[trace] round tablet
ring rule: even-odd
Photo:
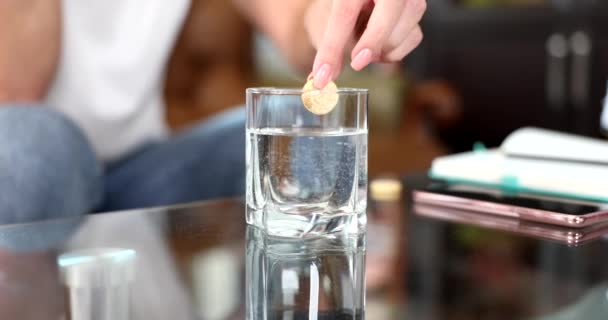
[[[317,115],[323,115],[329,113],[337,104],[339,97],[336,84],[332,81],[331,81],[321,90],[315,88],[313,84],[313,80],[311,79],[304,85],[301,97],[304,106],[311,112]]]

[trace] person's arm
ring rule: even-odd
[[[239,10],[261,31],[270,37],[278,48],[284,55],[291,64],[301,71],[310,71],[314,57],[315,51],[312,45],[304,25],[304,17],[307,7],[311,1],[307,0],[233,0]]]
[[[45,95],[54,75],[57,66],[60,47],[61,15],[60,0],[0,0],[0,103],[15,102],[33,102],[41,100]]]
[[[311,74],[316,88],[323,88],[331,80],[338,77],[342,69],[344,55],[350,51],[351,67],[358,71],[373,62],[398,62],[422,42],[422,31],[418,25],[426,9],[426,0],[250,0],[234,0],[239,8],[252,20],[255,25],[270,36],[292,63],[301,68],[310,67],[315,47],[317,50]]]

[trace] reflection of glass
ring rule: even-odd
[[[582,245],[608,235],[608,225],[604,224],[599,224],[581,228],[574,228],[533,222],[523,221],[509,217],[481,213],[470,211],[423,204],[417,204],[413,206],[413,212],[418,215],[440,220],[481,227],[488,230],[501,230],[538,239],[557,241],[572,246]]]
[[[574,319],[597,320],[602,320],[606,319],[606,314],[608,307],[608,293],[606,284],[603,283],[587,291],[579,300],[572,304],[563,307],[558,311],[552,314],[532,319],[536,320],[565,320]]]
[[[70,304],[70,320],[129,320],[130,284],[134,279],[134,264],[136,255],[135,250],[111,248],[95,248],[69,252],[61,255],[58,259],[64,281],[69,290]]]
[[[352,233],[358,233],[365,224],[365,210],[367,202],[367,91],[359,89],[341,89],[337,91],[338,101],[334,109],[325,115],[317,115],[310,112],[304,107],[301,98],[302,90],[288,89],[257,88],[247,90],[247,222],[276,235],[301,237],[311,235],[321,235],[336,231],[345,230]]]
[[[247,231],[247,264],[246,268],[247,286],[246,294],[247,306],[247,320],[283,319],[364,319],[365,265],[365,238],[363,234],[349,236],[342,234],[331,237],[304,240],[280,238],[266,235],[260,229],[249,227]]]

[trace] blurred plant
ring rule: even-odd
[[[510,248],[517,244],[513,237],[508,234],[473,226],[461,225],[454,232],[456,238],[460,245],[467,249],[474,250],[478,250],[486,248],[491,248],[494,250],[498,250],[498,249],[510,251]]]

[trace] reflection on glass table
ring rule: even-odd
[[[574,313],[581,316],[570,319],[585,319],[584,315],[596,314],[603,306],[587,302],[592,301],[598,302],[598,289],[608,278],[608,242],[602,232],[595,234],[582,230],[569,234],[567,230],[496,217],[429,207],[416,207],[410,202],[408,220],[407,271],[407,313],[411,319],[534,319],[567,319],[559,316]],[[424,188],[429,180],[412,178],[406,182],[410,190]]]
[[[520,233],[414,214],[409,199],[411,189],[425,182],[406,178],[402,190],[392,182],[370,191],[367,232],[364,240],[330,239],[307,242],[270,239],[247,230],[245,222],[245,203],[239,199],[234,199],[88,216],[76,218],[0,227],[0,319],[49,320],[70,319],[69,286],[63,285],[58,259],[61,254],[122,247],[135,253],[128,297],[121,301],[127,303],[131,320],[244,320],[252,310],[275,311],[286,317],[292,310],[294,319],[309,319],[312,311],[320,318],[342,314],[348,319],[363,317],[361,292],[365,293],[365,320],[420,319],[428,320],[492,319],[527,320],[595,319],[605,315],[608,272],[608,239],[598,237],[575,247],[531,234]],[[95,297],[90,300],[98,309],[103,302]],[[405,198],[397,197],[402,191]]]
[[[92,248],[64,253],[58,257],[58,264],[61,268],[63,280],[69,291],[69,314],[71,320],[127,320],[131,318],[129,313],[131,284],[135,277],[134,273],[136,252],[130,249],[110,248]]]
[[[247,231],[246,291],[247,311],[247,319],[254,320],[281,319],[364,319],[365,265],[365,235],[345,235],[341,234],[311,239],[292,239],[271,236],[254,227],[249,227]]]
[[[560,310],[553,314],[537,318],[539,320],[563,320],[576,319],[595,320],[606,319],[606,315],[608,315],[608,284],[604,283],[591,290],[587,293],[579,300],[574,303],[575,304],[565,306]]]
[[[478,226],[493,230],[499,230],[539,239],[549,240],[565,244],[569,246],[576,246],[596,240],[601,237],[608,236],[608,224],[597,224],[582,228],[574,228],[534,222],[513,218],[470,211],[423,204],[415,204],[413,207],[413,212],[418,215],[459,224]]]

